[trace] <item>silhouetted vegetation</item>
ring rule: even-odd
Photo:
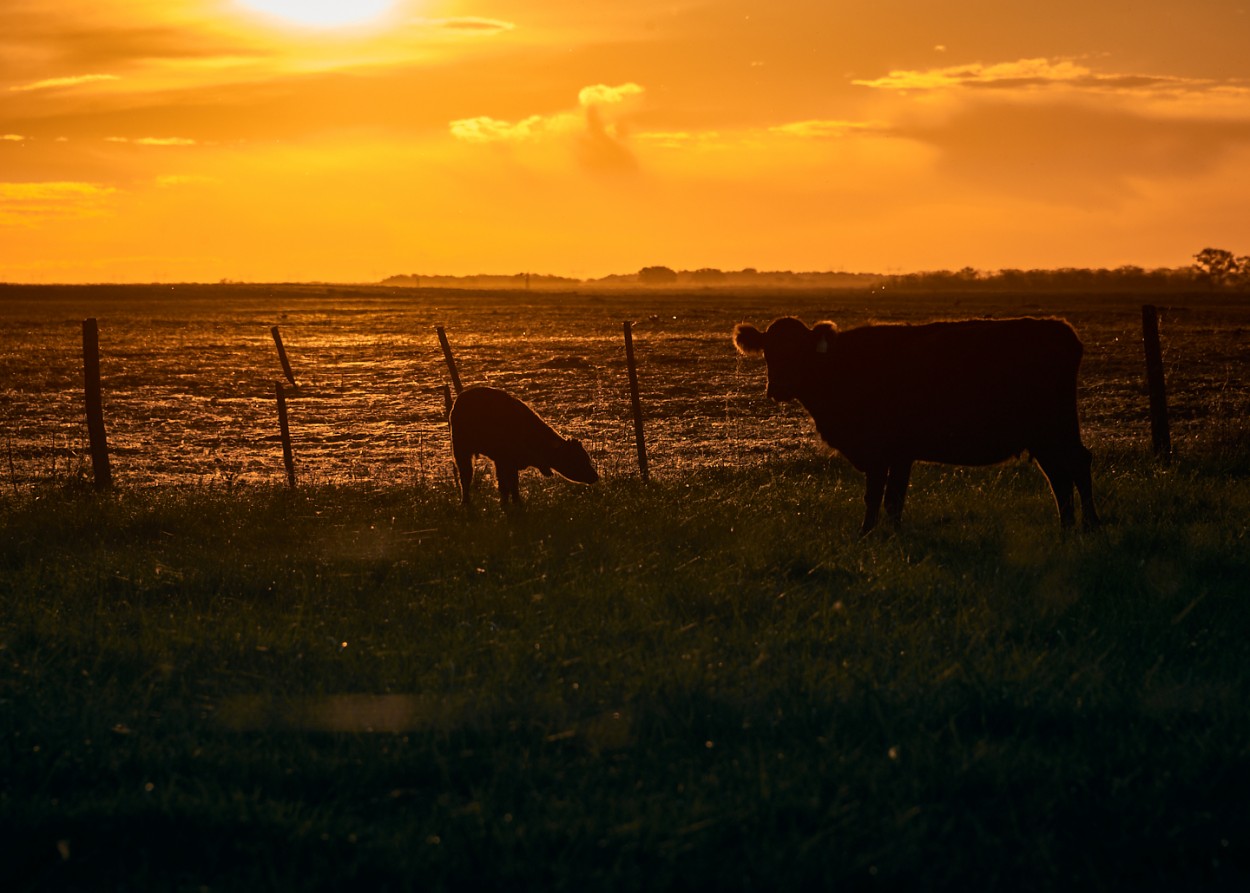
[[[1007,269],[986,273],[968,268],[955,272],[939,271],[890,276],[880,284],[891,289],[922,292],[989,291],[1016,293],[1097,293],[1144,294],[1179,293],[1207,286],[1201,272],[1194,267],[1147,270],[1133,265],[1112,269],[1039,269],[1029,270]]]
[[[1147,269],[1130,265],[1113,268],[1005,269],[986,271],[971,268],[895,274],[829,271],[760,271],[752,267],[730,272],[714,268],[679,270],[659,265],[644,267],[636,273],[610,275],[596,279],[581,280],[555,276],[520,274],[509,276],[436,276],[412,274],[390,277],[381,284],[414,287],[509,288],[529,287],[555,289],[640,286],[644,287],[707,288],[725,287],[772,288],[884,289],[939,292],[970,291],[1077,293],[1128,293],[1157,294],[1185,292],[1199,287],[1214,290],[1244,290],[1250,288],[1250,258],[1221,249],[1207,248],[1195,255],[1195,263],[1188,267]]]
[[[1235,257],[1232,252],[1223,249],[1207,248],[1195,255],[1197,274],[1213,288],[1250,288],[1250,256]]]
[[[678,280],[678,274],[670,268],[665,266],[649,266],[640,270],[637,275],[637,282],[646,285],[666,285],[675,284]]]
[[[581,280],[553,275],[522,273],[507,275],[478,274],[464,276],[434,275],[413,273],[391,276],[381,281],[381,285],[421,288],[521,289],[532,288],[558,289],[574,287],[583,284]]]

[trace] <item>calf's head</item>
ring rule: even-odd
[[[587,484],[596,483],[599,479],[599,475],[593,465],[587,452],[579,440],[571,439],[565,441],[559,452],[558,462],[552,464],[552,468],[563,477],[571,481]]]
[[[800,398],[805,378],[813,369],[829,358],[836,335],[836,326],[830,322],[822,322],[811,328],[797,318],[785,317],[773,321],[764,333],[746,322],[738,325],[734,331],[734,343],[740,353],[750,356],[762,356],[766,359],[768,377],[767,396],[774,401],[780,402]]]

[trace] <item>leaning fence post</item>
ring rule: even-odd
[[[443,326],[437,326],[436,330],[449,371],[456,394],[459,395],[462,389],[461,382],[453,355],[446,335]]]
[[[648,465],[644,433],[642,412],[639,394],[632,337],[631,325],[630,321],[624,321],[624,337],[634,423],[639,466],[642,480],[645,484],[649,481]]]
[[[108,489],[113,485],[103,416],[97,321],[94,317],[83,320],[83,351],[86,416],[95,487],[98,491]]]
[[[279,381],[275,385],[283,456],[287,477],[288,487],[293,489],[296,485],[296,480],[285,396],[283,387]]]
[[[1146,359],[1147,382],[1149,393],[1153,451],[1165,464],[1171,460],[1171,446],[1164,374],[1158,326],[1158,309],[1152,305],[1143,305],[1142,313],[1143,341]]]
[[[271,333],[275,343],[280,361],[285,376],[292,386],[297,385],[284,347],[278,325],[271,326]]]

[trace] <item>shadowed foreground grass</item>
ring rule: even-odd
[[[485,491],[467,518],[447,488],[169,489],[98,496],[60,489],[6,496],[0,504],[0,856],[17,889],[783,889],[788,888],[1243,889],[1250,880],[1250,461],[1228,456],[1162,470],[1128,455],[1097,469],[1107,527],[1093,534],[1061,536],[1040,473],[1024,464],[984,470],[918,469],[903,530],[857,540],[861,479],[836,460],[703,472],[645,487],[628,480],[586,488],[525,478],[526,508],[505,514]]]

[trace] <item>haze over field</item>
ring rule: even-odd
[[[602,0],[413,0],[301,3],[278,0],[9,0],[0,9],[0,280],[31,282],[277,280],[374,281],[407,269],[451,274],[541,272],[587,279],[659,263],[681,268],[909,271],[922,269],[1183,266],[1202,245],[1246,245],[1245,200],[1250,191],[1250,7],[1244,0],[1019,3],[829,0],[607,3]]]

